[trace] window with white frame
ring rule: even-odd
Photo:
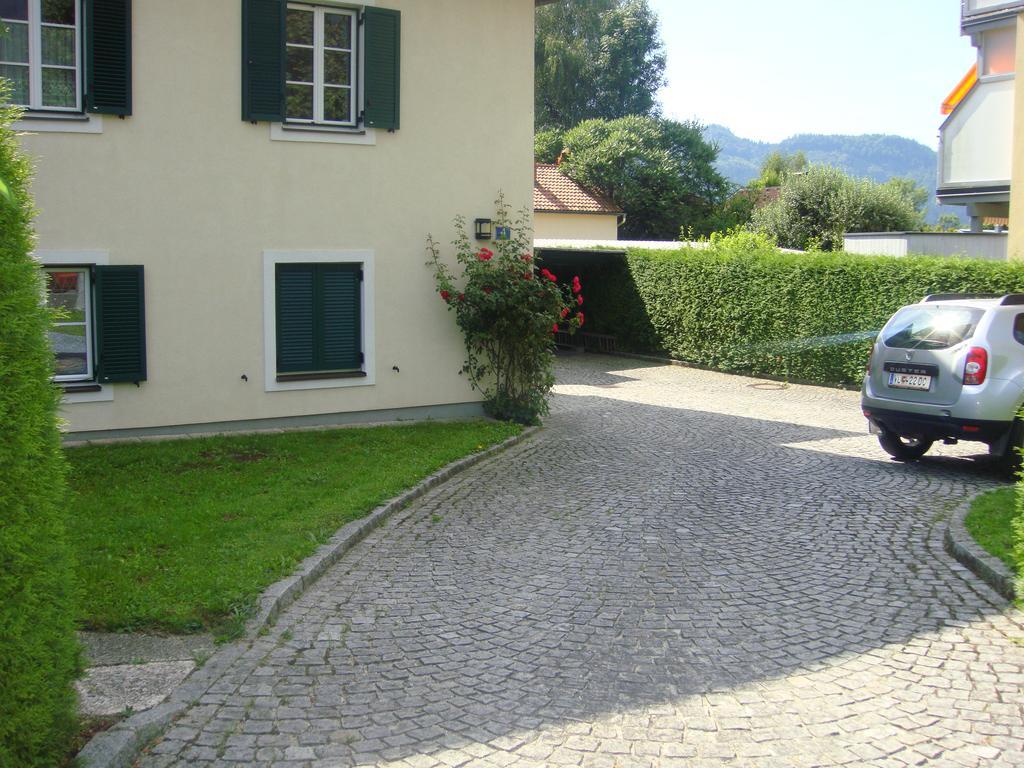
[[[59,267],[45,269],[48,306],[60,312],[49,334],[56,361],[55,381],[86,381],[94,378],[93,323],[91,300],[90,269],[86,268]]]
[[[356,12],[340,8],[289,3],[286,15],[286,50],[285,117],[288,122],[345,126],[357,125],[358,108],[356,91],[358,19]]]
[[[0,77],[12,82],[12,103],[34,110],[52,110],[72,112],[82,111],[81,56],[81,17],[80,0],[0,0]]]

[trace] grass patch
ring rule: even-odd
[[[343,524],[361,517],[445,465],[517,434],[521,428],[511,424],[475,421],[212,438],[74,448],[66,451],[70,467],[69,537],[75,549],[80,590],[80,622],[85,628],[110,631],[155,630],[176,633],[211,631],[223,638],[238,635],[261,590],[287,575]]]
[[[1000,489],[983,494],[975,499],[965,520],[965,526],[972,537],[988,552],[1003,561],[1013,572],[1017,571],[1013,555],[1013,534],[1012,521],[1016,514],[1016,487]]]

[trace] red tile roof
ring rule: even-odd
[[[557,165],[537,163],[535,167],[535,180],[533,198],[534,210],[538,212],[555,213],[574,213],[619,214],[624,213],[616,204],[599,193],[586,189],[560,172]]]

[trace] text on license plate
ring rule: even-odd
[[[930,375],[924,375],[897,373],[889,373],[889,387],[922,390],[929,390],[932,378]]]

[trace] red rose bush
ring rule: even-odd
[[[577,300],[582,290],[577,276],[570,287],[545,267],[535,272],[528,211],[523,211],[513,220],[501,194],[496,202],[495,226],[512,226],[512,238],[487,244],[492,247],[477,247],[470,241],[466,217],[456,217],[457,236],[453,243],[459,275],[441,257],[440,245],[428,236],[429,266],[433,268],[438,295],[454,314],[466,344],[466,360],[462,369],[476,390],[484,394],[486,410],[492,417],[533,424],[548,412],[547,398],[554,383],[553,366],[554,334],[560,330],[572,333],[583,323]]]

